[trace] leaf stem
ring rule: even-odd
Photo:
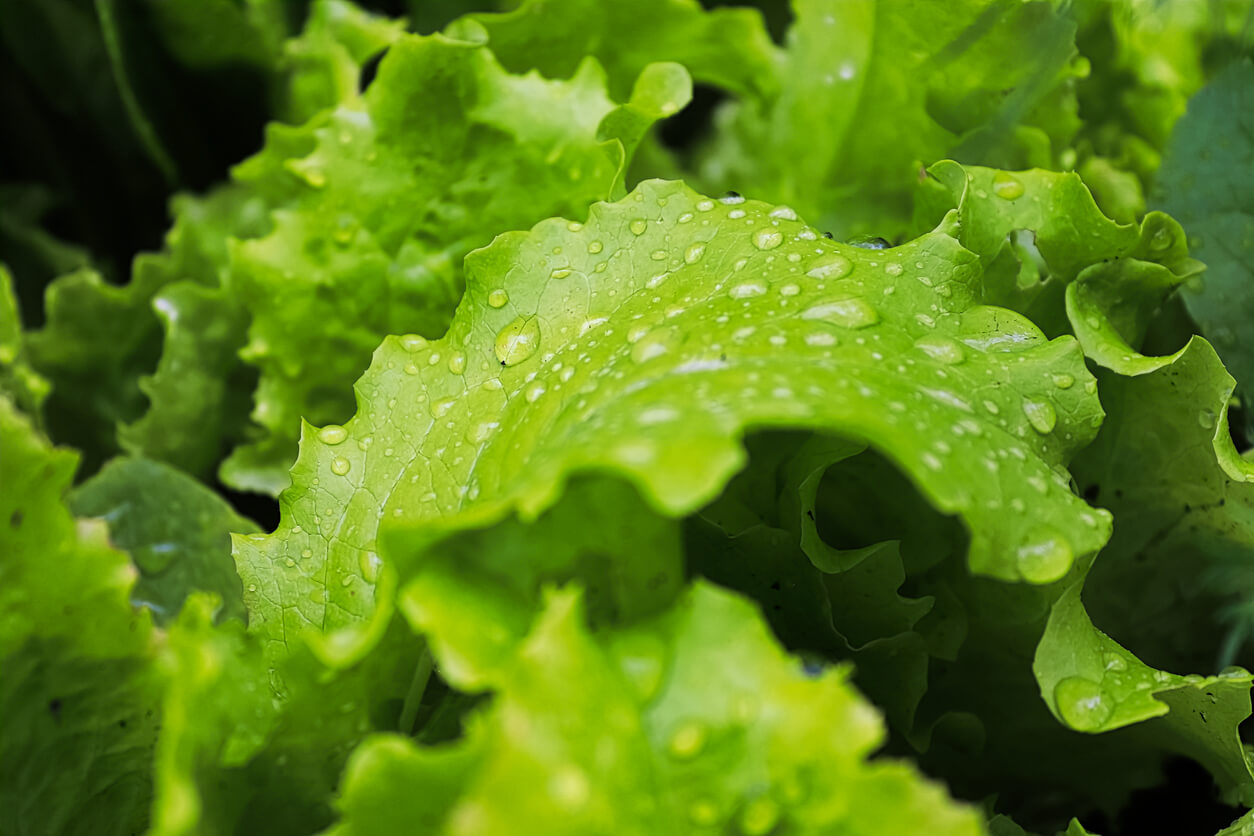
[[[404,701],[398,723],[398,730],[405,734],[412,734],[422,699],[434,668],[434,660],[429,648],[424,644],[423,650],[417,663],[409,689]]]

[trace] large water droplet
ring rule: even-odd
[[[347,458],[341,457],[335,457],[332,461],[330,466],[333,473],[340,476],[346,475],[351,470],[351,463]]]
[[[455,351],[450,354],[447,364],[449,371],[454,374],[460,375],[464,373],[467,365],[467,359],[465,354],[459,351]]]
[[[813,262],[806,274],[812,278],[821,280],[838,279],[848,275],[853,270],[853,263],[847,258],[838,254],[831,254],[820,258]]]
[[[684,259],[687,264],[694,264],[701,260],[705,253],[706,248],[704,243],[694,243],[685,250]]]
[[[1114,709],[1113,699],[1102,688],[1100,684],[1079,676],[1071,676],[1063,679],[1057,683],[1054,693],[1055,702],[1063,720],[1074,729],[1081,731],[1098,731],[1112,714]]]
[[[1055,386],[1060,389],[1068,389],[1073,386],[1075,381],[1072,375],[1066,373],[1053,375],[1052,379]]]
[[[965,358],[965,353],[961,345],[956,341],[945,336],[923,336],[914,342],[915,347],[931,358],[945,364],[954,365],[962,363]]]
[[[538,318],[534,316],[518,316],[499,332],[495,341],[495,353],[502,366],[513,366],[526,360],[535,354],[539,347],[540,339],[540,328]]]
[[[801,319],[827,321],[844,328],[857,329],[868,327],[878,322],[878,312],[865,300],[858,298],[849,299],[817,305],[807,309],[801,313]]]
[[[1069,541],[1059,533],[1048,527],[1041,527],[1030,533],[1028,542],[1018,548],[1016,552],[1017,565],[1020,573],[1029,582],[1042,584],[1053,582],[1066,575],[1072,565],[1074,554]]]
[[[569,268],[554,268],[550,274],[550,278],[559,280],[564,279],[570,276],[573,271]]]
[[[779,230],[772,228],[764,228],[759,230],[752,236],[752,240],[755,247],[761,250],[769,250],[777,247],[783,242],[783,235]]]
[[[1053,406],[1048,401],[1037,401],[1029,399],[1023,402],[1022,406],[1024,413],[1033,429],[1042,434],[1050,434],[1056,426],[1057,416]]]
[[[603,242],[595,240],[588,244],[587,249],[588,253],[593,254],[599,254],[603,249]]]
[[[1022,196],[1025,190],[1024,185],[1016,178],[1006,172],[999,172],[994,175],[992,184],[993,192],[997,197],[1008,200],[1013,200]]]
[[[742,299],[755,297],[763,295],[767,292],[767,288],[764,283],[756,282],[748,282],[734,286],[728,291],[728,295],[734,299]]]
[[[668,743],[668,752],[677,759],[690,759],[697,756],[704,747],[708,735],[708,731],[704,723],[695,720],[681,724],[672,735]]]
[[[408,352],[415,353],[423,350],[427,348],[429,344],[425,338],[416,334],[406,334],[400,338],[401,345]]]
[[[642,235],[647,229],[647,222],[643,219],[636,219],[630,222],[629,227],[631,233],[637,236]]]
[[[342,426],[336,425],[327,425],[317,432],[319,440],[328,445],[337,445],[343,442],[347,437],[347,431]]]
[[[509,302],[508,292],[503,289],[499,288],[491,291],[487,298],[488,304],[493,308],[499,309]]]

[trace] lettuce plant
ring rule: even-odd
[[[99,149],[60,144],[66,176],[6,172],[0,242],[0,833],[305,834],[1109,834],[1150,832],[1173,803],[1172,833],[1254,832],[1254,769],[1242,731],[1254,682],[1254,460],[1249,451],[1249,175],[1249,3],[835,2],[705,8],[694,0],[526,0],[518,4],[412,3],[408,20],[340,1],[57,3],[0,12],[17,95],[69,112],[102,137]],[[117,218],[58,220],[94,188],[74,167],[105,152],[141,174],[129,199],[169,204],[169,226],[155,250],[104,242]],[[265,108],[244,158],[214,163],[185,97],[200,88]],[[65,60],[54,77],[22,41],[53,34]]]

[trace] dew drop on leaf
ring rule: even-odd
[[[1050,434],[1056,426],[1057,416],[1053,406],[1047,402],[1028,399],[1024,401],[1022,406],[1024,413],[1033,429],[1042,434]]]
[[[499,288],[491,291],[487,298],[488,303],[490,307],[498,309],[508,303],[509,299],[508,293],[503,289]]]
[[[317,432],[319,440],[328,445],[337,445],[343,442],[347,437],[347,432],[342,426],[336,425],[328,425]]]
[[[1006,172],[999,172],[994,176],[992,186],[993,192],[997,197],[1008,200],[1013,200],[1022,196],[1026,192],[1022,182]]]
[[[495,341],[495,355],[503,366],[513,366],[526,360],[535,354],[539,347],[540,339],[540,329],[538,318],[534,316],[519,316],[504,327],[498,334]]]
[[[1055,687],[1054,698],[1059,712],[1066,723],[1078,731],[1095,731],[1101,728],[1113,713],[1114,706],[1111,698],[1102,688],[1100,684],[1079,676],[1063,678]]]
[[[335,457],[331,463],[331,469],[334,474],[342,476],[347,474],[351,468],[351,464],[349,460],[343,457]]]
[[[772,228],[765,228],[757,231],[752,237],[753,245],[760,250],[769,250],[777,247],[783,242],[783,235],[779,230]]]
[[[1037,528],[1031,535],[1028,542],[1018,548],[1016,552],[1017,566],[1022,577],[1033,583],[1050,583],[1064,576],[1071,567],[1074,556],[1072,548],[1068,540],[1056,531],[1047,527]]]
[[[847,258],[838,254],[831,254],[815,261],[807,272],[809,277],[821,280],[838,279],[848,275],[853,270],[853,263]]]
[[[849,329],[860,329],[876,324],[879,319],[878,314],[874,308],[864,300],[857,298],[843,300],[816,305],[801,312],[801,318],[807,320],[822,320]]]

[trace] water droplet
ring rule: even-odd
[[[375,553],[367,551],[363,551],[359,553],[358,559],[359,569],[363,578],[368,582],[374,583],[377,579],[379,570],[381,566],[381,561]]]
[[[901,264],[893,262],[889,262],[885,267],[885,272],[890,276],[900,276],[903,272],[903,268]]]
[[[631,233],[637,236],[642,235],[647,229],[647,222],[643,219],[635,219],[630,222],[629,227]]]
[[[715,205],[714,202],[708,199],[704,199],[696,203],[695,207],[698,211],[707,212],[713,209]]]
[[[1056,706],[1064,721],[1074,729],[1081,731],[1098,731],[1112,715],[1114,708],[1113,701],[1098,683],[1082,677],[1072,676],[1063,679],[1057,683],[1054,693]]]
[[[332,460],[330,467],[333,473],[340,476],[346,475],[351,470],[351,464],[349,460],[343,457],[337,457]]]
[[[426,349],[430,343],[422,336],[415,334],[406,334],[400,338],[401,345],[407,351],[413,353],[419,352]]]
[[[760,250],[769,250],[777,247],[783,242],[783,235],[779,230],[772,228],[764,228],[757,231],[752,237],[753,245]]]
[[[503,328],[497,335],[494,348],[498,360],[505,366],[512,366],[522,362],[533,356],[539,347],[540,339],[540,330],[538,318],[534,316],[519,316]]]
[[[667,251],[663,249],[659,249],[654,251],[649,255],[652,260],[659,261],[665,260],[668,256]]]
[[[537,380],[530,383],[524,392],[524,399],[529,403],[534,403],[546,393],[547,389],[542,381]]]
[[[341,580],[341,586],[346,587],[351,585],[353,581],[353,575],[344,575]]]
[[[248,591],[251,592],[256,592],[258,588],[256,584],[249,584],[248,587]]]
[[[687,248],[684,255],[684,261],[688,264],[694,264],[701,260],[705,253],[706,248],[704,243],[695,243]]]
[[[742,299],[760,296],[768,292],[765,284],[758,282],[749,282],[734,286],[729,290],[728,295],[734,299]]]
[[[679,334],[672,328],[665,327],[652,330],[633,345],[630,355],[633,362],[640,364],[670,352],[679,339]]]
[[[828,332],[815,332],[805,336],[805,344],[818,347],[829,347],[837,344],[838,340],[835,335]]]
[[[508,292],[503,289],[498,288],[491,291],[488,296],[487,300],[490,307],[499,309],[509,302]]]
[[[499,422],[482,422],[470,428],[466,433],[465,437],[467,441],[473,444],[481,444],[490,438],[500,426]]]
[[[583,224],[578,222],[570,221],[567,225],[567,229],[572,232],[577,232],[583,229]]]
[[[820,258],[813,263],[807,273],[809,277],[821,280],[837,279],[842,278],[852,272],[853,266],[852,262],[847,258],[838,254],[832,254]]]
[[[789,283],[780,287],[780,295],[787,297],[797,296],[802,291],[799,285],[793,283]]]
[[[447,364],[449,371],[454,374],[460,375],[464,373],[467,365],[467,359],[465,354],[459,351],[455,351],[449,357]]]
[[[1161,226],[1150,238],[1149,245],[1152,250],[1159,251],[1164,251],[1172,247],[1175,241],[1175,237],[1172,231],[1165,226]]]
[[[1213,410],[1207,408],[1201,410],[1198,414],[1199,425],[1205,429],[1210,429],[1214,427],[1217,419],[1216,414]]]
[[[317,432],[319,440],[328,445],[337,445],[343,442],[347,437],[347,431],[342,426],[336,425],[327,425]]]
[[[603,243],[597,239],[589,243],[587,247],[588,254],[599,254],[603,249]]]
[[[807,309],[801,313],[801,318],[808,320],[823,320],[847,329],[860,329],[876,324],[879,320],[877,311],[865,300],[858,298],[849,299],[817,305]]]
[[[691,721],[683,724],[674,732],[668,743],[668,750],[672,756],[678,759],[690,759],[698,755],[704,747],[708,733],[705,724],[699,721]]]
[[[740,828],[746,836],[764,836],[772,830],[779,820],[781,811],[777,802],[767,796],[762,796],[749,801],[745,807],[740,817]]]
[[[429,410],[432,417],[437,419],[442,417],[450,411],[456,403],[456,399],[452,398],[446,398],[432,401]]]
[[[1025,190],[1024,185],[1016,178],[1006,172],[999,172],[994,175],[992,184],[993,192],[997,197],[1008,200],[1013,200],[1022,196]]]
[[[941,336],[924,336],[915,341],[914,346],[932,359],[947,365],[954,365],[962,363],[965,358],[965,353],[961,345],[955,340]]]
[[[1050,434],[1056,426],[1057,416],[1053,406],[1049,402],[1043,401],[1025,400],[1022,405],[1023,411],[1033,429],[1042,434]]]
[[[1041,584],[1053,582],[1064,576],[1072,566],[1074,554],[1069,541],[1059,533],[1049,527],[1040,527],[1029,534],[1028,542],[1018,548],[1016,552],[1017,565],[1020,573],[1029,582]]]
[[[745,202],[745,198],[735,191],[728,191],[720,198],[720,202],[726,205],[731,205],[740,204]]]
[[[311,557],[313,553],[311,549],[306,548],[301,551],[301,557],[307,559]]]
[[[1103,653],[1104,668],[1108,671],[1117,672],[1121,672],[1127,669],[1127,663],[1123,656],[1117,653],[1111,652]]]
[[[1073,376],[1068,374],[1057,374],[1052,377],[1054,385],[1060,389],[1067,389],[1074,385],[1075,380]]]
[[[567,278],[571,275],[572,271],[570,268],[554,268],[550,274],[550,278],[558,280]]]

